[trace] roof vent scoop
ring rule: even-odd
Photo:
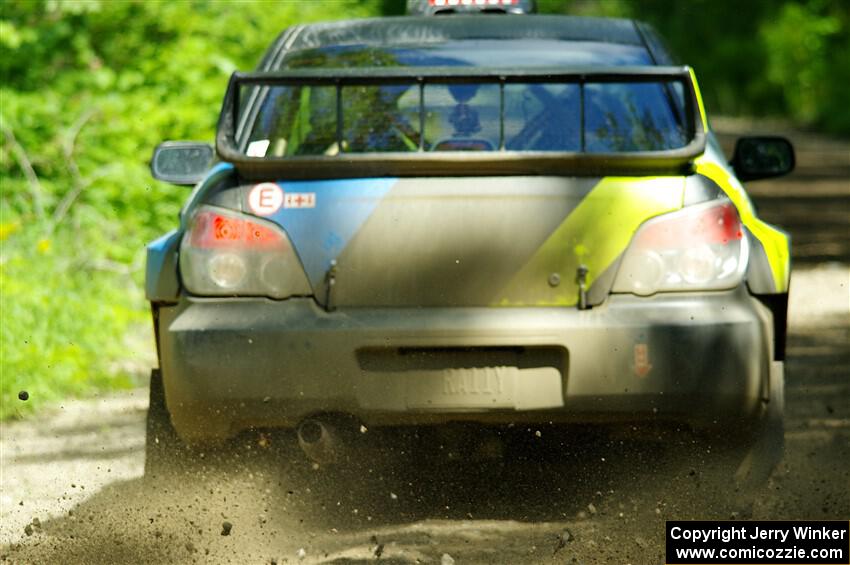
[[[411,15],[422,16],[487,13],[506,14],[525,14],[536,13],[536,0],[407,0],[407,13]]]

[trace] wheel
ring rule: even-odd
[[[146,478],[158,478],[174,472],[175,466],[181,459],[186,457],[188,450],[178,436],[172,424],[165,402],[164,388],[160,369],[153,369],[150,378],[149,405],[146,421],[146,444],[144,473]]]
[[[174,426],[166,404],[161,370],[155,369],[151,373],[148,411],[146,421],[146,448],[144,474],[146,480],[172,479],[179,475],[185,480],[188,476],[198,480],[212,473],[240,466],[279,462],[291,459],[295,456],[304,457],[293,437],[277,430],[249,431],[237,437],[227,438],[217,429],[215,420],[208,422],[204,427],[205,431],[214,430],[210,435],[197,434],[181,439]]]
[[[784,452],[784,378],[782,362],[772,362],[769,382],[770,390],[760,419],[749,427],[726,428],[720,433],[713,433],[707,443],[698,443],[701,453],[694,462],[694,468],[700,470],[717,509],[728,515],[732,514],[744,519],[750,515],[756,500],[771,474],[781,460]]]
[[[751,441],[736,470],[734,479],[737,485],[744,488],[756,488],[765,483],[782,458],[784,450],[784,362],[774,360],[771,364],[768,399],[763,418],[753,430],[750,436]]]

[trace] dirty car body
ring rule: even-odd
[[[249,428],[294,427],[309,419],[341,414],[368,427],[472,422],[490,425],[534,423],[673,423],[701,429],[728,425],[757,428],[781,411],[786,299],[789,281],[789,240],[785,233],[759,220],[736,174],[710,130],[693,71],[674,64],[651,28],[634,21],[553,16],[468,15],[441,18],[405,17],[298,26],[285,31],[269,49],[256,72],[234,74],[225,98],[216,141],[217,163],[196,186],[181,214],[180,227],[148,246],[147,293],[153,307],[165,402],[177,434],[188,443],[224,438]]]

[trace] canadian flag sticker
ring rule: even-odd
[[[248,194],[248,203],[251,210],[254,214],[261,216],[267,216],[273,214],[279,210],[284,201],[284,191],[275,183],[268,182],[255,185]]]
[[[316,204],[316,194],[312,192],[304,193],[288,192],[284,194],[283,208],[315,208]]]

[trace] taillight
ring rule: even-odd
[[[202,248],[217,248],[238,247],[271,249],[287,247],[288,243],[285,234],[277,230],[276,226],[267,226],[249,219],[209,209],[202,209],[195,215],[190,233],[190,244],[195,247]]]
[[[732,288],[740,283],[746,266],[748,249],[744,229],[735,208],[728,200],[691,206],[675,212],[656,217],[643,224],[634,237],[622,260],[612,291],[648,295],[661,291],[714,290]]]
[[[274,298],[284,298],[295,295],[310,295],[311,290],[299,260],[284,231],[274,224],[228,210],[204,206],[197,211],[183,239],[180,254],[180,268],[183,281],[189,292],[199,295],[266,296]]]

